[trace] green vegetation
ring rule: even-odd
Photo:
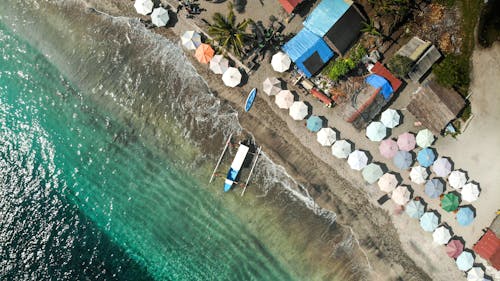
[[[472,111],[470,103],[468,104],[467,104],[462,113],[460,117],[464,122],[468,120],[471,116],[472,115]]]
[[[413,61],[409,58],[408,57],[397,54],[396,55],[392,57],[388,63],[388,68],[394,73],[400,77],[406,77],[406,75],[410,72],[413,65]]]
[[[342,77],[346,75],[356,67],[360,63],[362,58],[368,53],[365,48],[359,44],[358,44],[352,48],[350,52],[349,57],[345,58],[339,58],[335,60],[330,61],[330,62],[325,68],[322,72],[323,74],[327,75],[330,79],[334,81],[338,81]]]
[[[411,10],[416,8],[416,4],[414,0],[368,0],[369,3],[375,8],[377,16],[382,18],[386,18],[391,17],[391,25],[388,31],[390,33],[406,22],[410,17]]]
[[[468,87],[470,82],[469,74],[470,68],[470,64],[468,58],[462,55],[457,55],[451,54],[446,56],[444,60],[433,69],[434,73],[436,77],[436,81],[440,84],[446,87],[454,88],[464,96],[467,94]]]
[[[363,28],[359,31],[363,32],[376,36],[382,36],[382,35],[379,30],[375,27],[374,21],[371,19],[368,21],[364,21],[363,24]]]
[[[455,0],[435,0],[435,2],[444,6],[446,6],[451,7],[455,5]]]

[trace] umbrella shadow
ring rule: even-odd
[[[389,172],[389,170],[386,165],[385,163],[379,162],[371,162],[374,164],[378,165],[381,169],[384,174],[388,172]]]
[[[440,226],[441,226],[447,229],[450,233],[451,237],[455,236],[454,235],[454,232],[451,226],[449,226],[447,222],[443,222]],[[450,239],[451,241],[451,238]]]
[[[249,76],[244,69],[239,67],[238,69],[241,74],[242,78],[241,76],[241,80],[240,82],[237,86],[237,87],[241,87],[247,84],[249,79]],[[294,96],[294,101],[295,99],[295,94]]]
[[[428,210],[427,212],[434,213],[438,219],[438,222],[441,223],[442,217],[442,216],[437,210],[433,209],[432,210]]]
[[[445,157],[440,157],[446,159],[447,159],[451,165],[451,170],[453,171],[455,167],[455,164],[453,160],[448,156],[443,156]]]
[[[415,192],[411,185],[405,184],[404,184],[400,186],[404,186],[406,187],[410,194],[410,199],[411,199],[415,198],[413,197]]]
[[[428,203],[421,197],[420,196],[416,196],[414,199],[415,201],[419,201],[424,207],[424,212],[426,211],[428,207]]]
[[[356,148],[355,143],[349,139],[343,139],[351,145],[351,149],[353,152]]]
[[[447,185],[445,180],[441,177],[435,177],[431,179],[435,179],[442,183],[443,187],[443,194],[445,193],[447,189]]]
[[[322,116],[317,116],[322,120],[323,124],[323,127],[328,127],[328,119],[326,117]]]
[[[368,161],[368,163],[371,163],[373,160],[374,159],[370,152],[368,150],[358,149],[363,152],[364,152],[367,157]]]
[[[313,106],[307,101],[303,101],[303,102],[308,108],[306,117],[303,119],[307,119],[312,116]],[[295,95],[294,98],[295,100]]]
[[[336,140],[339,140],[340,138],[340,131],[337,129],[332,127],[331,129],[335,132],[335,136]]]

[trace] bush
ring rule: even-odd
[[[362,46],[358,44],[358,45],[353,48],[350,53],[348,58],[343,59],[339,58],[334,61],[332,61],[327,65],[323,71],[323,73],[327,75],[331,80],[336,81],[340,79],[341,77],[346,75],[352,70],[357,67],[360,62],[361,62],[361,58],[367,54],[366,49]]]
[[[393,57],[392,57],[388,63],[388,68],[394,73],[400,77],[406,77],[409,72],[410,72],[413,65],[413,61],[409,58],[398,54]]]
[[[331,68],[328,74],[330,78],[331,79],[335,81],[339,80],[339,78],[347,74],[351,69],[349,62],[345,59],[337,59]]]
[[[435,74],[437,82],[442,85],[449,88],[454,88],[458,90],[462,95],[466,95],[468,87],[470,82],[469,73],[469,62],[466,57],[452,54],[447,56],[446,56],[444,60],[439,64],[434,67],[433,72]]]

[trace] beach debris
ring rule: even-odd
[[[337,140],[332,146],[332,155],[336,157],[336,158],[343,159],[348,158],[349,155],[352,151],[352,147],[351,143],[345,140]]]
[[[484,272],[482,268],[478,267],[473,267],[468,271],[467,276],[467,281],[484,281]]]
[[[242,75],[238,69],[234,67],[230,67],[223,73],[222,78],[222,79],[225,85],[229,87],[234,87],[238,86],[241,82]]]
[[[414,166],[416,167],[412,167],[410,173],[410,180],[415,183],[418,184],[422,184],[426,183],[427,178],[429,175],[426,168],[425,168],[421,166]]]
[[[351,169],[357,170],[359,171],[366,167],[368,162],[368,157],[366,153],[366,152],[359,150],[355,150],[349,154],[348,159],[348,163]]]
[[[461,192],[461,196],[462,200],[463,200],[470,203],[476,201],[478,198],[480,193],[479,188],[479,187],[477,184],[470,182],[466,184],[465,184],[462,189]]]
[[[383,176],[384,172],[379,164],[371,163],[370,162],[362,171],[362,175],[366,182],[370,183],[368,184],[372,184],[374,183]]]
[[[323,146],[331,146],[335,142],[337,137],[337,133],[331,128],[322,128],[318,131],[317,136],[317,141]]]
[[[412,154],[406,151],[398,151],[394,157],[393,160],[394,165],[399,169],[404,170],[408,170],[411,166],[413,163],[413,158]]]
[[[229,63],[228,59],[224,58],[224,56],[222,55],[215,55],[210,61],[210,67],[209,65],[210,70],[216,74],[223,74],[229,67]]]
[[[281,73],[286,71],[290,68],[291,62],[291,61],[290,57],[286,54],[280,51],[279,52],[273,55],[272,58],[271,62],[272,68],[276,71]]]
[[[472,253],[470,251],[466,250],[465,250],[458,256],[456,260],[456,264],[459,269],[463,271],[467,271],[473,267],[474,261],[474,257]]]
[[[281,85],[281,81],[275,77],[269,77],[265,79],[263,83],[263,91],[269,96],[278,94],[282,89]]]
[[[383,112],[382,112],[380,120],[387,128],[394,128],[398,126],[400,124],[401,118],[400,114],[396,110],[388,108]]]
[[[275,97],[275,102],[278,107],[282,109],[288,109],[293,105],[295,97],[294,96],[289,90],[281,90]]]
[[[448,179],[450,186],[457,190],[463,187],[467,181],[467,177],[466,173],[460,170],[454,170],[449,174]]]
[[[471,224],[474,220],[474,211],[469,207],[461,207],[457,213],[456,218],[458,223],[462,226],[467,226]]]
[[[434,211],[431,211],[424,213],[420,219],[420,225],[423,230],[427,232],[433,232],[437,227],[439,223],[439,219],[435,212]]]
[[[392,192],[391,199],[398,205],[403,206],[407,204],[410,199],[411,195],[410,191],[409,191],[407,186],[401,185],[400,185]]]
[[[397,143],[400,150],[405,151],[410,151],[414,149],[416,144],[415,136],[412,134],[407,132],[398,136]]]
[[[167,10],[162,7],[159,7],[154,9],[151,15],[151,20],[153,24],[159,27],[164,26],[166,26],[169,21],[170,18],[169,17],[168,10]]]
[[[421,200],[412,200],[406,205],[405,210],[406,214],[410,217],[412,218],[419,219],[421,218],[425,211],[425,207],[422,202]]]
[[[444,245],[449,242],[449,241],[451,238],[452,237],[449,229],[444,226],[439,226],[433,233],[433,240],[436,244],[440,245]]]
[[[384,157],[390,159],[394,157],[398,151],[398,147],[397,142],[391,139],[385,139],[380,142],[379,149],[380,154]]]
[[[308,114],[309,110],[309,106],[307,104],[302,101],[295,101],[297,102],[293,102],[289,109],[289,114],[292,118],[293,120],[297,120],[296,121],[305,119],[305,118]]]
[[[446,252],[448,256],[452,258],[456,258],[463,252],[464,246],[464,245],[460,240],[456,239],[452,239],[447,245],[446,248]]]
[[[439,158],[435,160],[432,166],[432,169],[435,174],[439,177],[443,177],[444,178],[448,176],[451,173],[452,165],[448,159],[446,158],[439,157]]]
[[[202,43],[197,48],[195,52],[195,56],[199,62],[204,64],[208,64],[214,56],[215,52],[212,47],[208,44]]]
[[[380,190],[387,193],[391,192],[396,188],[399,183],[399,182],[395,174],[390,173],[386,173],[380,177],[378,181],[378,185]]]
[[[433,163],[435,161],[436,157],[434,150],[430,148],[425,148],[421,150],[420,150],[417,155],[417,160],[421,166],[426,167],[424,168],[430,167]]]
[[[197,48],[201,43],[201,38],[200,34],[194,31],[186,31],[181,37],[181,43],[183,47],[189,50],[196,50]]]
[[[307,129],[311,131],[312,132],[318,132],[323,126],[323,121],[320,117],[316,116],[313,115],[307,119]]]
[[[445,211],[450,212],[454,211],[458,208],[459,204],[459,198],[456,194],[452,193],[447,193],[441,200],[441,206]]]
[[[424,148],[431,146],[434,141],[435,138],[432,132],[428,129],[423,129],[418,132],[416,136],[416,143],[419,147]]]
[[[432,179],[427,181],[425,185],[425,193],[431,198],[438,198],[444,191],[444,185],[442,181],[436,178],[434,178]]]
[[[154,3],[150,0],[136,0],[134,4],[134,8],[136,9],[137,13],[144,15],[147,15],[152,12],[154,5]]]
[[[366,136],[372,141],[378,142],[383,140],[387,135],[387,129],[385,125],[381,122],[377,121],[373,121],[367,126],[366,131]]]

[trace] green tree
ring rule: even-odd
[[[341,77],[346,75],[351,69],[350,64],[347,60],[341,59],[337,59],[331,68],[329,72],[329,76],[333,81],[337,81]]]
[[[458,55],[450,54],[452,55],[447,55],[443,61],[434,67],[433,71],[436,77],[436,81],[440,84],[446,87],[455,88],[463,94],[465,94],[470,81],[469,74],[469,64],[468,60],[464,57]]]
[[[382,36],[382,35],[379,30],[375,27],[374,21],[370,19],[369,21],[365,21],[361,24],[363,24],[363,29],[362,27],[361,32],[363,32],[376,36]]]
[[[413,65],[413,61],[409,58],[408,57],[397,54],[397,55],[393,56],[388,63],[388,68],[393,72],[400,77],[404,77],[410,72]]]

